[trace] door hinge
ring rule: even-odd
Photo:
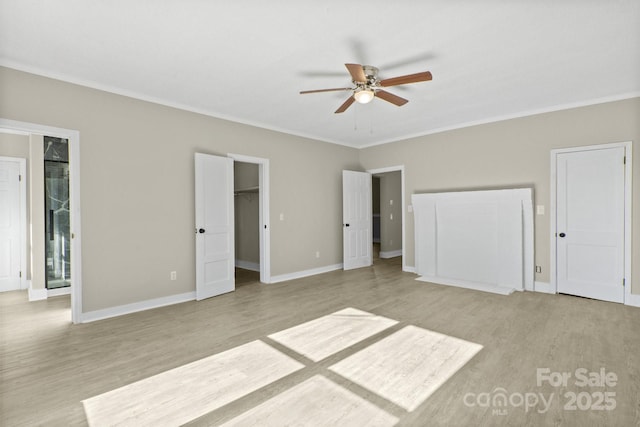
[[[624,288],[626,285],[626,278],[623,278],[622,285]]]
[[[22,273],[20,270],[19,275],[19,277],[22,278]]]
[[[22,180],[22,177],[19,173],[19,182],[23,181]]]
[[[623,158],[623,164],[626,165],[626,154]]]

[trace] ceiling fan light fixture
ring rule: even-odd
[[[357,102],[361,104],[365,104],[371,102],[375,95],[375,93],[372,89],[366,88],[362,89],[358,89],[354,94],[354,97]]]

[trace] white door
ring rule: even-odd
[[[624,195],[625,191],[624,164],[625,147],[614,147],[601,149],[561,153],[557,154],[557,202],[556,222],[557,286],[558,292],[615,302],[623,302],[624,296],[623,278],[624,274]]]
[[[20,185],[19,181],[20,167],[18,162],[1,160],[0,165],[0,291],[17,290],[21,288],[20,268],[21,264],[20,219]]]
[[[196,299],[200,300],[235,290],[234,267],[235,263],[234,242],[233,159],[197,153],[195,159],[196,261]]]
[[[343,247],[344,269],[348,270],[372,265],[372,201],[371,174],[365,172],[343,171]]]

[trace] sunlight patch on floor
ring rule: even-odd
[[[226,427],[243,426],[261,426],[265,427],[296,426],[330,427],[339,426],[357,426],[386,427],[396,425],[398,419],[364,399],[320,375],[316,375],[311,378],[270,399],[226,423],[222,425]]]
[[[306,367],[262,341],[257,340],[82,401],[90,426],[135,426],[180,425],[205,415]],[[326,368],[345,379],[410,412],[421,404],[482,349],[481,345],[414,326],[409,325]],[[268,426],[293,425],[359,425],[394,426],[399,420],[362,396],[317,374],[250,409],[224,425],[264,425]],[[338,353],[397,324],[397,321],[352,308],[348,308],[273,334],[269,338],[316,362]],[[316,363],[310,363],[308,368],[317,369]]]
[[[388,328],[398,323],[397,321],[352,308],[348,308],[270,335],[268,337],[279,343],[316,362],[347,348]]]
[[[413,411],[482,349],[481,345],[413,326],[408,326],[347,358],[331,366],[330,370],[392,402],[409,411]]]
[[[260,341],[254,341],[232,349],[179,367],[91,398],[83,401],[88,422],[92,426],[141,426],[180,425],[197,418],[303,368],[303,365]]]

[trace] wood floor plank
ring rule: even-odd
[[[349,271],[339,271],[271,285],[246,283],[233,293],[199,302],[189,302],[81,325],[71,325],[68,296],[28,303],[26,292],[0,293],[0,426],[82,426],[88,423],[81,401],[222,352],[349,307],[398,321],[398,327],[412,325],[482,345],[483,349],[412,412],[408,412],[372,392],[332,376],[322,361],[249,396],[204,415],[192,425],[216,425],[231,419],[319,373],[398,418],[400,426],[460,426],[521,426],[556,425],[569,426],[640,425],[640,308],[567,296],[520,292],[506,296],[417,282],[413,274],[401,272],[401,259],[377,260],[372,267]],[[555,400],[547,412],[527,411],[522,407],[509,407],[506,413],[495,413],[492,407],[465,405],[464,395],[488,393],[502,387],[509,393],[555,393]],[[579,387],[570,381],[566,387],[536,386],[536,371],[539,367],[574,374],[578,367],[597,372],[602,368],[619,376],[615,387]],[[615,392],[615,410],[565,410],[565,392],[595,393],[604,391]],[[337,355],[348,358],[350,350],[345,350]],[[339,361],[329,356],[331,365]],[[355,346],[353,353],[363,349]]]

